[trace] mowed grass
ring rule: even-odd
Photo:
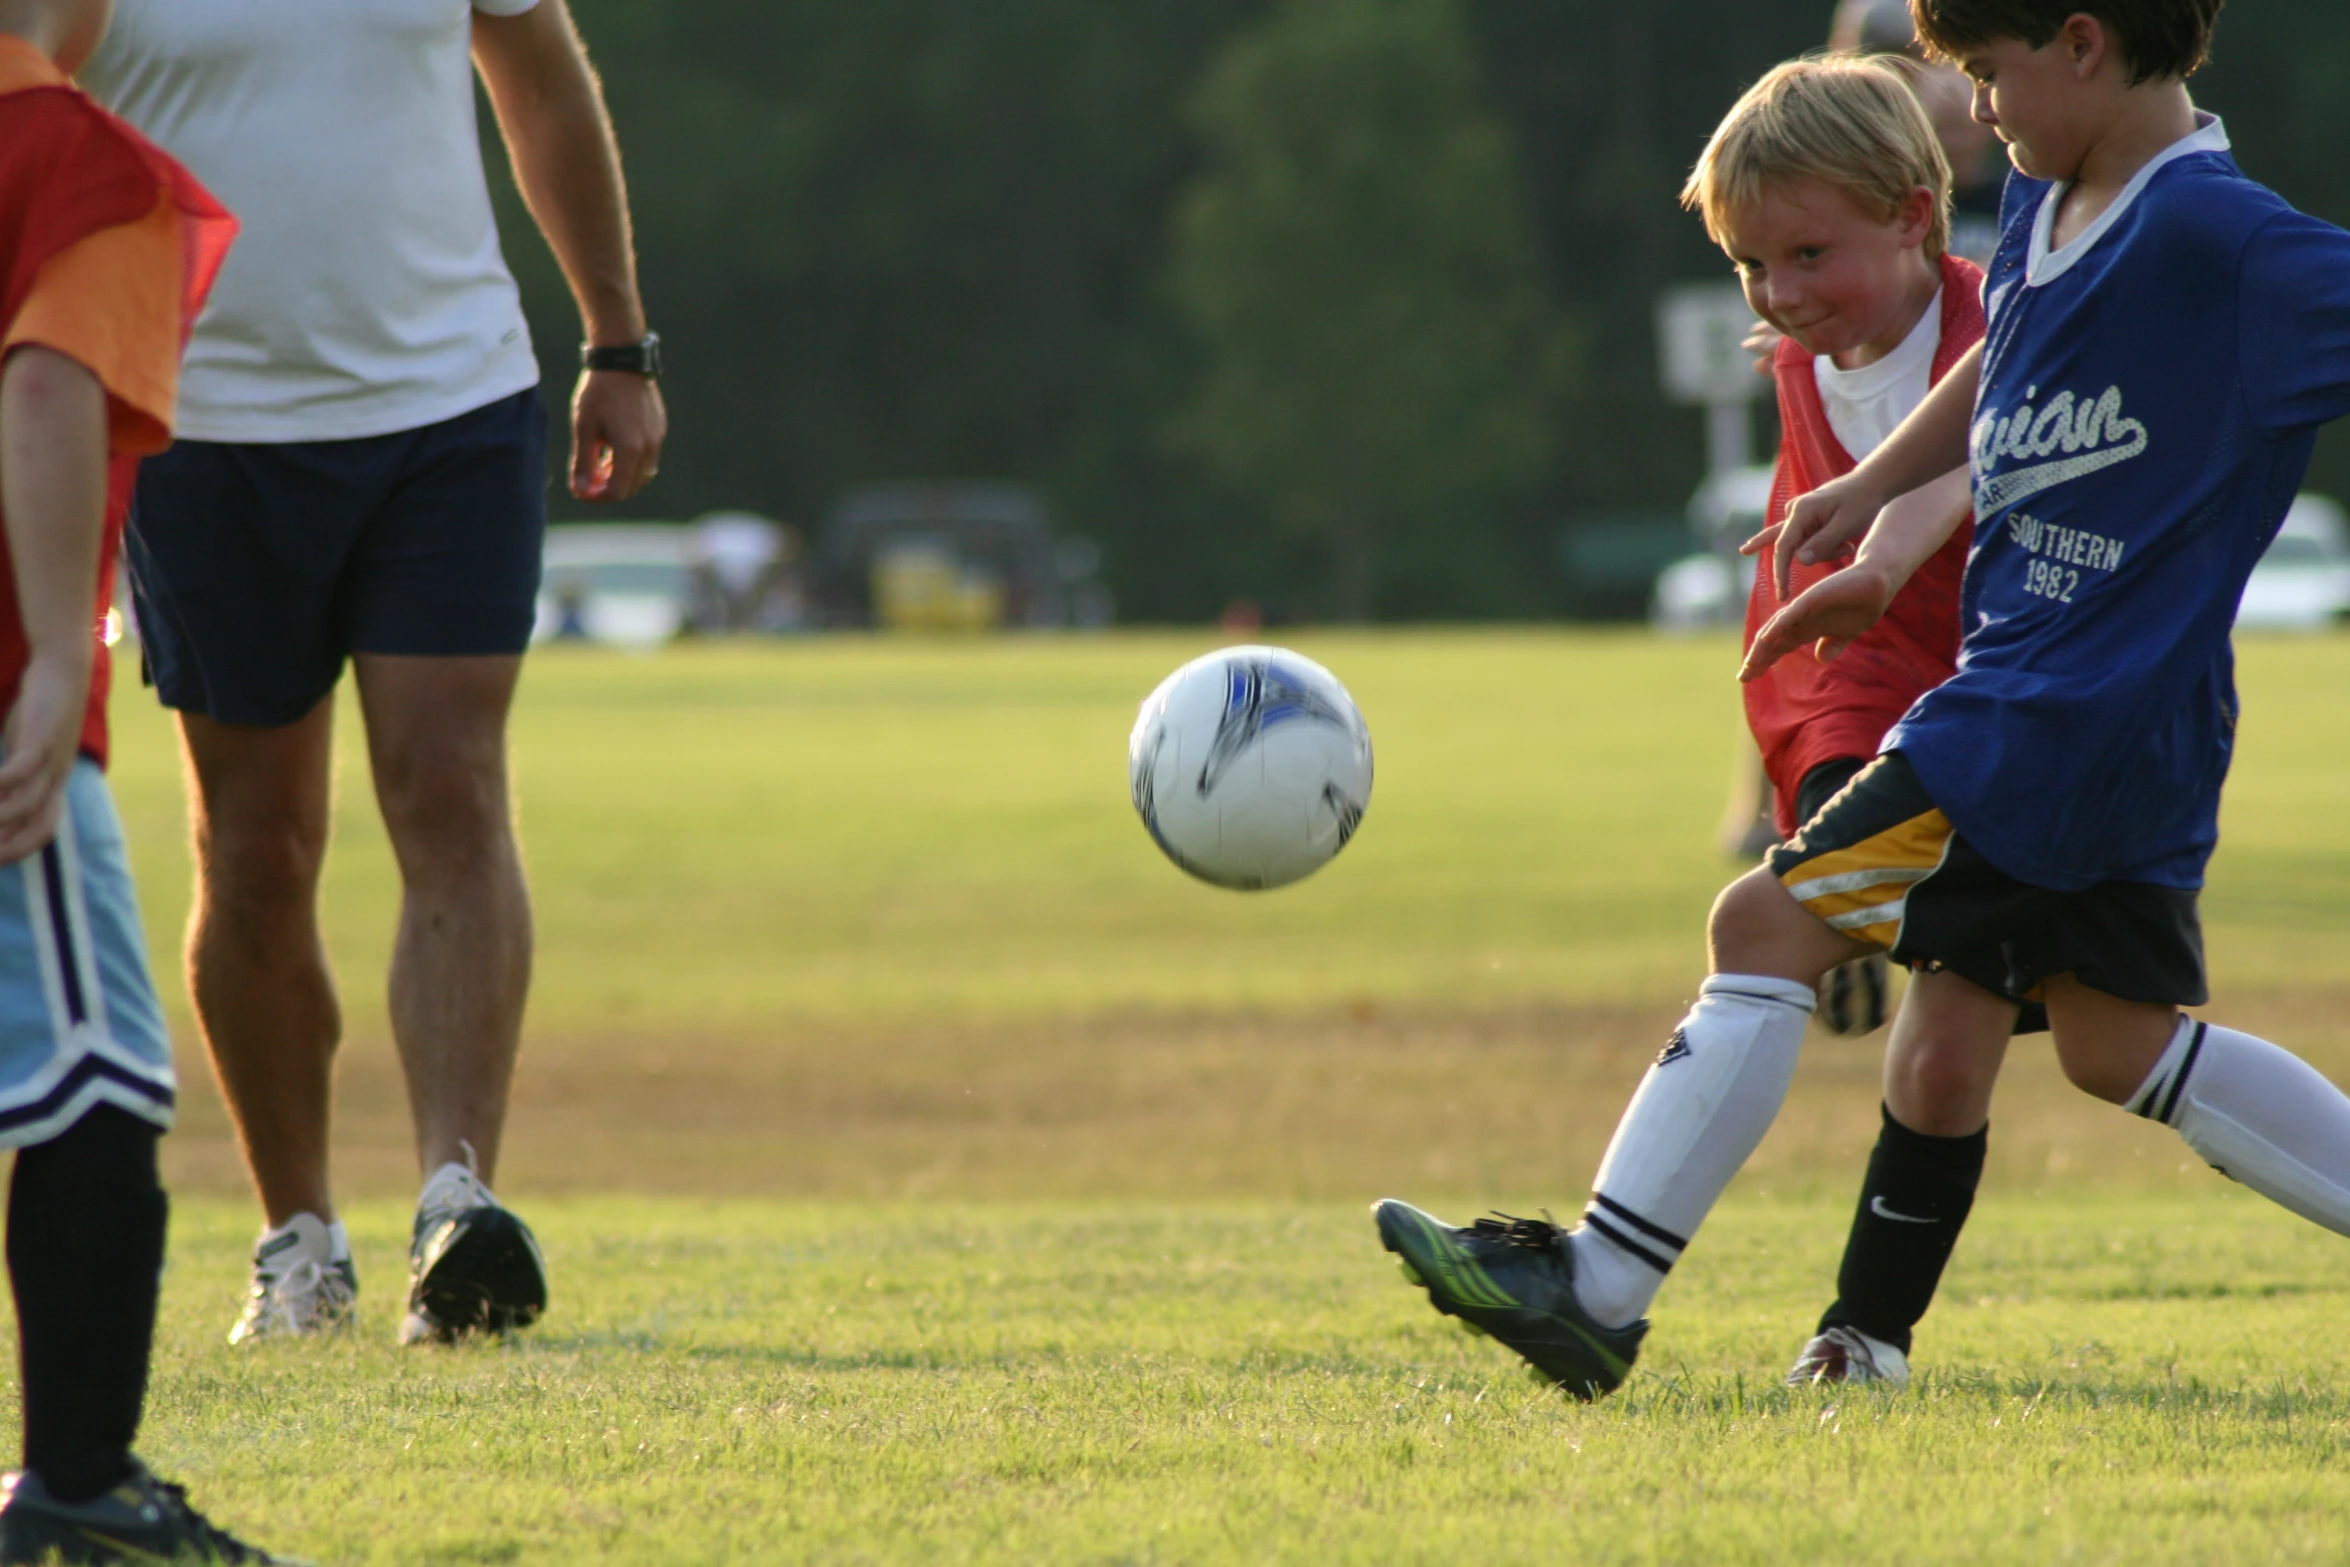
[[[2340,1562],[2349,1503],[2350,1368],[2342,1243],[2230,1192],[2187,1200],[1992,1201],[1926,1329],[1921,1382],[1901,1396],[1778,1388],[1833,1270],[1837,1216],[1817,1205],[1733,1204],[1683,1263],[1640,1375],[1615,1400],[1579,1407],[1522,1379],[1506,1355],[1429,1314],[1375,1250],[1358,1207],[1188,1204],[900,1207],[579,1199],[534,1208],[564,1293],[554,1318],[505,1349],[397,1351],[381,1307],[356,1339],[233,1355],[217,1342],[246,1218],[213,1203],[181,1218],[148,1450],[219,1512],[273,1543],[337,1562],[967,1562],[1141,1563]],[[363,1269],[392,1276],[405,1215],[380,1205],[357,1216]]]
[[[1449,1211],[1577,1205],[1618,1109],[1700,972],[1704,908],[1732,872],[1711,850],[1737,723],[1727,644],[1606,632],[1301,635],[1355,690],[1379,744],[1379,780],[1363,835],[1328,872],[1283,893],[1246,898],[1193,885],[1156,856],[1125,803],[1122,745],[1136,702],[1203,637],[689,646],[646,660],[568,649],[533,657],[516,720],[516,767],[540,921],[540,973],[501,1188],[538,1224],[556,1271],[550,1318],[508,1347],[402,1353],[390,1348],[413,1172],[379,990],[395,887],[349,721],[327,909],[350,1020],[336,1157],[356,1228],[369,1320],[355,1339],[240,1356],[221,1346],[255,1222],[169,966],[188,886],[169,729],[134,686],[117,701],[117,768],[189,1091],[168,1156],[180,1199],[146,1449],[223,1516],[273,1544],[333,1561],[2040,1561],[2346,1560],[2350,1249],[2208,1173],[2169,1134],[2072,1094],[2038,1043],[2018,1046],[1995,1114],[1987,1197],[1919,1344],[1920,1386],[1900,1399],[1784,1392],[1775,1380],[1826,1299],[1875,1109],[1876,1042],[1813,1041],[1786,1115],[1663,1296],[1648,1358],[1625,1396],[1587,1410],[1522,1383],[1506,1356],[1435,1319],[1376,1249],[1361,1204],[1388,1191]],[[2350,1082],[2350,638],[2251,640],[2241,650],[2247,716],[2210,895],[2216,1015],[2279,1037]]]

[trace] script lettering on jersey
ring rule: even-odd
[[[2052,524],[2018,511],[2007,518],[2007,530],[2014,541],[2033,558],[2026,564],[2025,591],[2064,603],[2072,603],[2081,582],[2081,568],[2110,572],[2118,567],[2127,542],[2081,529]]]
[[[2123,416],[2119,386],[2110,386],[2094,397],[2062,391],[2035,407],[2036,387],[2027,389],[2025,401],[2010,410],[1989,410],[1977,420],[1970,435],[1977,516],[1986,518],[2054,486],[2137,457],[2147,449],[2148,437],[2143,422]],[[1990,470],[2003,461],[2023,463],[1995,473]]]

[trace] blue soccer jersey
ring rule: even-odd
[[[1984,281],[1989,319],[1971,446],[1977,527],[1960,600],[1964,640],[1955,676],[1920,699],[1884,742],[1903,753],[1958,832],[2004,873],[2061,892],[2117,880],[2196,889],[2213,846],[2237,713],[2229,634],[2246,578],[2271,540],[2307,468],[2316,425],[2350,411],[2350,234],[2298,212],[2235,167],[2220,122],[2203,115],[2201,128],[2154,159],[2092,225],[2059,251],[2048,244],[2060,188],[2011,176],[2000,243]]]

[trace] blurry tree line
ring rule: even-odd
[[[630,176],[646,297],[665,344],[674,444],[638,516],[747,506],[813,529],[840,486],[873,479],[985,477],[1037,485],[1067,532],[1096,540],[1124,619],[1199,620],[1244,597],[1280,618],[1541,616],[1575,607],[1557,546],[1576,518],[1678,509],[1700,473],[1699,419],[1658,392],[1650,306],[1660,283],[1728,274],[1674,195],[1707,133],[1738,91],[1771,64],[1823,41],[1832,0],[891,0],[779,5],[770,0],[572,0],[606,81]],[[2309,211],[2350,223],[2350,7],[2337,0],[2234,0],[2197,97],[2226,117],[2241,163]],[[500,216],[552,389],[570,385],[577,328],[561,280],[506,187]],[[2350,439],[2322,441],[2314,485],[2350,497]],[[558,494],[559,517],[594,515]]]

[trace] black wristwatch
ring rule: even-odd
[[[581,368],[591,371],[619,371],[641,375],[651,380],[658,380],[661,373],[660,336],[649,331],[642,339],[630,344],[611,346],[581,345]]]

